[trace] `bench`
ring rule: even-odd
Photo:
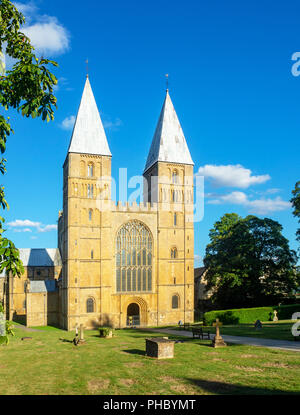
[[[191,323],[185,323],[183,324],[178,324],[180,330],[189,330],[191,325],[189,324]]]
[[[203,331],[203,329],[201,328],[192,328],[192,330],[193,338],[197,337],[197,336],[202,339],[205,337],[210,340],[210,332],[208,331]]]

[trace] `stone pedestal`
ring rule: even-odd
[[[214,336],[213,340],[212,341],[212,347],[223,347],[228,345],[224,342],[224,341],[222,337],[220,335],[218,336]]]
[[[80,332],[79,343],[83,343],[85,342],[84,337],[84,329],[83,324],[80,324]]]
[[[217,317],[215,324],[214,322],[213,324],[216,328],[216,334],[213,339],[212,342],[212,347],[223,347],[228,345],[224,342],[224,341],[221,335],[220,334],[220,326],[222,326],[222,324]]]
[[[157,337],[159,338],[152,338],[146,339],[146,354],[147,356],[159,359],[163,359],[172,358],[174,357],[174,343],[176,342],[165,338]]]

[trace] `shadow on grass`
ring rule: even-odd
[[[60,338],[59,340],[63,342],[72,343],[73,343],[73,340],[66,339]]]
[[[276,389],[271,389],[254,387],[238,385],[221,382],[215,381],[210,381],[202,379],[185,379],[193,385],[198,387],[202,390],[215,394],[228,395],[279,395],[277,394],[299,395],[299,393],[295,391],[284,391]]]
[[[129,349],[125,350],[122,350],[122,351],[130,354],[139,355],[145,356],[146,354],[146,352],[142,350],[136,349]]]

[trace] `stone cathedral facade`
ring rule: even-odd
[[[74,329],[76,325],[83,323],[86,329],[108,324],[114,327],[139,326],[157,326],[181,322],[192,322],[194,313],[194,234],[193,211],[193,162],[182,130],[168,92],[165,99],[154,135],[143,174],[144,182],[143,202],[139,203],[116,203],[111,199],[112,191],[111,166],[112,156],[88,77],[87,77],[68,151],[63,167],[63,210],[59,212],[58,229],[58,249],[53,254],[53,267],[60,272],[52,272],[53,278],[43,278],[43,292],[39,292],[38,278],[30,278],[28,270],[32,268],[45,269],[37,254],[35,264],[30,266],[30,259],[24,264],[26,270],[23,280],[9,282],[6,295],[8,308],[11,314],[17,313],[18,308],[15,304],[22,305],[27,325],[42,325],[41,320],[68,330]],[[54,288],[46,281],[56,279]],[[47,286],[52,287],[52,291],[48,292]],[[29,283],[24,289],[24,281]]]

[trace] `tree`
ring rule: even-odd
[[[2,60],[2,76],[0,76],[0,105],[5,112],[10,109],[15,110],[24,116],[33,118],[40,117],[47,122],[54,119],[54,108],[56,108],[56,98],[53,94],[53,88],[57,81],[56,77],[48,69],[49,64],[57,66],[57,63],[48,59],[37,57],[28,37],[20,31],[20,27],[25,23],[25,18],[9,0],[0,0],[0,60],[4,53],[13,59],[14,63],[13,68],[5,73]],[[3,228],[4,218],[0,215],[0,273],[5,269],[7,274],[11,272],[13,276],[20,276],[24,271],[22,264],[19,257],[19,252],[16,248],[13,242],[3,236],[4,229]],[[5,153],[8,137],[14,132],[10,123],[10,118],[0,114],[0,150],[2,155]],[[5,209],[9,207],[5,198],[4,187],[0,186],[0,209]],[[3,176],[6,171],[6,160],[3,156],[0,162],[0,172]]]
[[[220,239],[226,237],[230,234],[230,228],[235,224],[239,222],[242,218],[242,217],[235,213],[229,213],[231,214],[226,214],[222,217],[220,221],[218,221],[214,224],[214,228],[210,230],[209,236],[212,242],[213,243],[217,242]]]
[[[300,181],[299,181],[295,184],[295,188],[292,192],[292,196],[293,195],[292,199],[290,200],[294,209],[293,211],[293,215],[298,218],[299,224],[300,222]],[[298,241],[300,242],[300,227],[296,232],[296,236]]]
[[[261,306],[279,302],[290,296],[293,291],[297,289],[299,282],[295,267],[297,260],[295,251],[290,250],[288,241],[282,234],[282,227],[279,223],[268,218],[261,219],[251,215],[243,219],[231,213],[231,215],[225,215],[218,221],[210,232],[211,243],[207,245],[204,263],[208,270],[206,275],[207,283],[207,289],[213,291],[212,301],[217,307],[224,308]]]
[[[0,324],[4,324],[4,335],[0,330],[0,345],[5,343],[7,346],[9,343],[9,335],[14,336],[14,334],[12,322],[8,321],[5,321],[4,317],[1,322],[0,320]],[[2,305],[0,302],[0,318],[2,314],[3,316],[4,314],[4,310]]]

